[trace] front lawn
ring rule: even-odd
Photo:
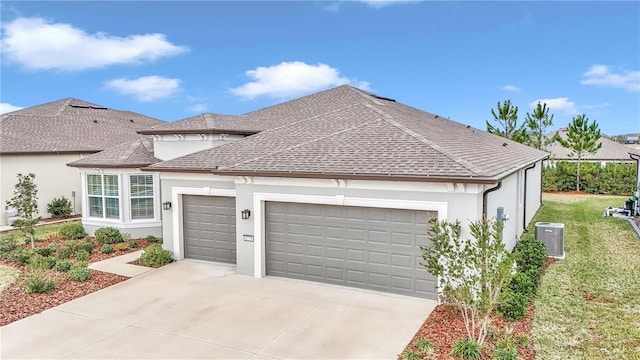
[[[534,301],[535,309],[534,324],[532,334],[538,359],[640,359],[640,241],[628,221],[601,216],[607,206],[619,206],[624,203],[625,197],[608,197],[600,196],[544,194],[544,205],[537,214],[532,225],[537,221],[561,222],[565,224],[565,245],[566,259],[555,263],[547,269]]]

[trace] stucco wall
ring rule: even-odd
[[[28,174],[35,173],[35,182],[38,188],[39,210],[42,217],[49,217],[47,206],[54,198],[64,196],[73,203],[72,191],[76,192],[75,204],[76,214],[81,212],[81,183],[78,169],[66,166],[67,163],[83,158],[83,154],[52,154],[50,155],[0,155],[0,225],[6,225],[6,201],[13,197],[14,187],[17,181],[16,173]]]
[[[154,156],[159,159],[165,161],[196,152],[226,144],[242,138],[244,136],[236,135],[212,134],[179,134],[175,135],[158,135],[154,136]]]

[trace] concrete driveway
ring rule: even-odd
[[[273,277],[259,279],[235,274],[235,266],[181,260],[168,265],[6,326],[0,329],[0,358],[77,359],[170,359],[393,359],[401,352],[436,304],[429,300]]]

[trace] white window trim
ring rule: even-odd
[[[122,223],[124,214],[123,209],[123,199],[125,194],[123,193],[122,174],[118,173],[88,172],[83,177],[83,189],[86,206],[86,209],[82,209],[84,214],[86,210],[86,219],[111,223]],[[89,175],[100,175],[101,177],[103,206],[103,217],[92,217],[90,213],[88,183],[87,179]],[[106,205],[104,191],[104,176],[116,176],[118,183],[118,202],[119,218],[110,218],[106,217]],[[109,197],[113,199],[113,196]]]
[[[158,213],[160,210],[159,206],[157,205],[159,196],[159,187],[157,186],[159,181],[155,174],[143,173],[127,173],[126,176],[128,181],[127,186],[128,218],[131,223],[142,223],[151,221],[159,219]],[[151,218],[133,219],[133,210],[131,204],[132,197],[131,192],[131,185],[130,181],[132,176],[152,176],[152,182],[153,194],[151,197],[153,200],[153,217]],[[136,197],[139,198],[149,198],[149,195],[144,197]]]
[[[265,222],[265,202],[270,201],[314,204],[368,207],[414,210],[437,211],[439,221],[447,218],[447,208],[448,204],[445,202],[400,200],[392,199],[369,198],[347,197],[343,195],[328,196],[306,195],[299,195],[275,193],[254,193],[253,200],[254,222],[254,277],[261,278],[266,275],[266,255],[264,249],[266,249]]]
[[[208,187],[197,188],[185,187],[173,187],[171,191],[172,212],[173,232],[172,251],[175,260],[184,260],[184,246],[183,201],[183,195],[219,196],[232,197],[236,198],[236,190],[228,189],[216,189]]]

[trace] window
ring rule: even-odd
[[[154,219],[154,202],[153,179],[153,175],[130,175],[131,211],[131,216],[132,220],[141,219]]]
[[[113,175],[87,174],[87,191],[89,203],[89,216],[92,217],[113,218],[117,219],[120,217],[119,204],[119,192],[118,175]]]

